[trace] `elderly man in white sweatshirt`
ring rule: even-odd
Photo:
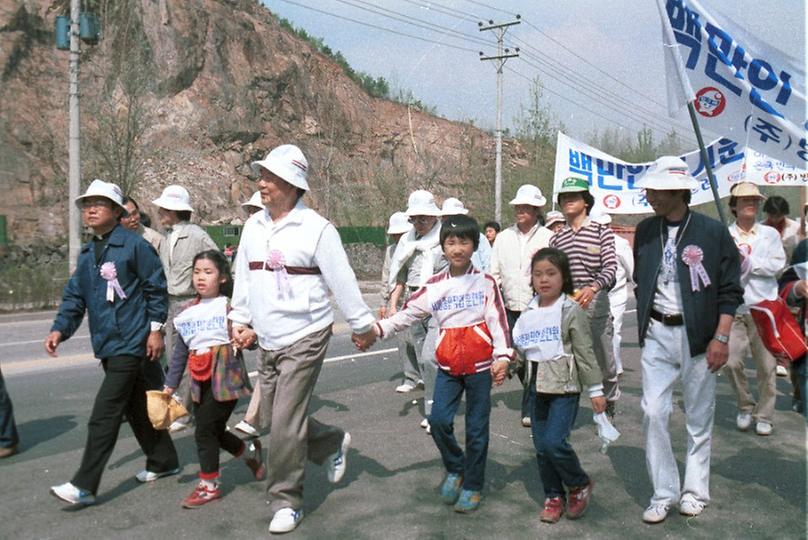
[[[350,434],[338,428],[323,424],[308,415],[308,405],[324,359],[334,320],[328,296],[330,290],[356,337],[368,345],[376,339],[371,329],[375,319],[369,307],[365,304],[336,229],[331,223],[304,204],[301,199],[309,187],[307,180],[308,163],[300,149],[293,145],[282,145],[272,150],[265,159],[252,163],[253,171],[259,175],[258,184],[265,210],[252,215],[245,224],[237,255],[234,290],[229,317],[234,327],[234,339],[237,345],[248,347],[256,337],[261,348],[260,385],[271,408],[270,432],[268,447],[268,485],[269,509],[273,516],[269,529],[273,533],[288,532],[296,528],[302,518],[304,469],[306,458],[316,463],[327,463],[329,481],[337,484],[344,474]]]

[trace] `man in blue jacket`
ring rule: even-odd
[[[635,272],[639,340],[642,350],[641,355],[646,464],[654,489],[650,504],[643,514],[643,520],[648,523],[663,522],[672,505],[678,503],[680,514],[698,516],[709,502],[709,483],[711,440],[715,403],[716,372],[727,362],[729,334],[736,309],[743,301],[743,289],[740,283],[740,260],[738,251],[726,227],[718,221],[689,210],[691,190],[700,186],[690,174],[686,163],[677,157],[661,157],[635,185],[646,190],[646,197],[656,216],[644,220],[637,226],[634,242]],[[687,429],[687,450],[684,483],[681,483],[668,428],[672,407],[673,385],[681,377]]]
[[[75,270],[63,292],[63,299],[50,333],[44,343],[47,353],[55,357],[57,347],[78,329],[87,310],[94,355],[101,360],[105,375],[97,395],[88,425],[87,440],[80,467],[71,481],[51,488],[52,494],[68,503],[88,505],[94,503],[104,468],[112,453],[124,414],[128,419],[132,430],[147,458],[146,469],[135,476],[140,482],[147,482],[179,471],[177,454],[168,433],[154,430],[147,416],[144,373],[161,356],[163,349],[162,327],[167,316],[167,296],[166,281],[159,258],[153,247],[139,235],[118,225],[121,214],[126,212],[119,186],[94,179],[84,194],[74,201],[81,208],[84,224],[93,230],[93,239],[82,247]]]

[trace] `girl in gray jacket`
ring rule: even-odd
[[[554,248],[544,248],[535,253],[531,261],[531,282],[535,295],[516,323],[513,331],[514,345],[526,358],[529,379],[529,392],[535,395],[535,407],[530,411],[533,440],[536,449],[538,466],[546,497],[540,520],[555,524],[565,512],[570,520],[582,516],[587,507],[594,483],[585,472],[568,440],[577,415],[580,393],[585,389],[591,398],[593,410],[597,413],[604,411],[606,406],[600,371],[593,351],[593,344],[586,313],[570,296],[574,293],[568,259],[562,251]]]

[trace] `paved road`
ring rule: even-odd
[[[572,439],[584,466],[596,481],[592,506],[584,518],[576,522],[564,519],[556,525],[540,524],[536,515],[543,498],[528,430],[518,424],[519,389],[513,380],[494,390],[490,446],[484,504],[476,515],[462,516],[439,504],[435,488],[443,476],[438,454],[430,438],[418,427],[423,395],[419,390],[407,395],[393,393],[399,374],[395,353],[383,352],[390,344],[379,344],[367,355],[354,354],[343,324],[338,324],[312,405],[317,418],[347,428],[354,438],[345,479],[337,487],[327,483],[325,469],[312,465],[307,469],[305,519],[290,538],[529,538],[538,536],[592,538],[806,538],[806,445],[804,420],[789,410],[786,381],[779,379],[775,433],[768,439],[734,429],[735,401],[725,378],[719,379],[712,476],[713,501],[701,517],[689,520],[674,514],[663,525],[647,526],[639,518],[650,496],[642,449],[639,358],[633,314],[627,315],[624,393],[616,421],[624,436],[605,455],[599,453],[588,404],[582,405]],[[224,498],[195,511],[181,509],[180,502],[196,483],[197,461],[191,433],[174,437],[184,467],[180,475],[148,485],[139,485],[133,478],[144,462],[129,428],[125,425],[102,482],[98,505],[78,510],[68,508],[48,494],[48,486],[69,480],[80,460],[90,409],[102,372],[88,355],[88,340],[64,343],[62,363],[47,359],[40,342],[49,326],[50,312],[0,317],[0,352],[23,443],[23,453],[0,462],[0,538],[253,538],[267,536],[268,519],[262,483],[251,481],[246,466],[223,455]],[[681,462],[685,444],[680,392],[671,422],[675,449]],[[247,404],[243,400],[230,423],[239,420]],[[463,431],[461,415],[457,428]]]

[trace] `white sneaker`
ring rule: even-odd
[[[95,504],[95,498],[89,491],[83,490],[75,486],[70,481],[61,485],[51,487],[50,490],[53,495],[62,500],[69,503],[74,504],[91,505]]]
[[[290,508],[282,508],[276,512],[269,526],[269,533],[284,533],[293,531],[299,524],[303,517],[303,511]]]
[[[757,435],[764,436],[771,435],[773,428],[772,423],[764,421],[758,421],[755,428]]]
[[[190,423],[179,420],[176,420],[170,425],[168,429],[169,433],[174,433],[179,432],[188,428]]]
[[[781,377],[788,377],[789,373],[788,374],[788,369],[784,366],[778,364],[776,367],[776,376]]]
[[[426,429],[429,425],[428,419],[424,417],[420,423],[420,427],[424,429]]]
[[[395,388],[396,393],[408,393],[414,390],[416,386],[409,382],[405,382]]]
[[[351,442],[351,437],[349,433],[345,432],[340,448],[336,453],[332,455],[329,462],[328,479],[331,483],[338,483],[344,476],[347,466],[347,452]]]
[[[752,421],[752,417],[751,413],[745,412],[738,412],[736,419],[736,424],[737,428],[741,431],[747,431],[751,425]]]
[[[234,426],[234,429],[239,431],[249,436],[254,437],[259,437],[259,432],[253,426],[244,420],[243,420]]]
[[[142,483],[153,482],[160,478],[177,474],[180,472],[180,468],[178,467],[171,470],[160,472],[154,472],[146,470],[145,469],[136,474],[136,480]]]
[[[642,518],[644,522],[651,524],[660,523],[666,519],[670,507],[668,504],[660,503],[652,503],[643,513]]]
[[[531,427],[531,418],[528,416],[526,416],[521,419],[521,425],[524,427]]]
[[[683,496],[679,503],[679,510],[682,515],[693,517],[700,515],[707,504],[697,500],[690,494]]]

